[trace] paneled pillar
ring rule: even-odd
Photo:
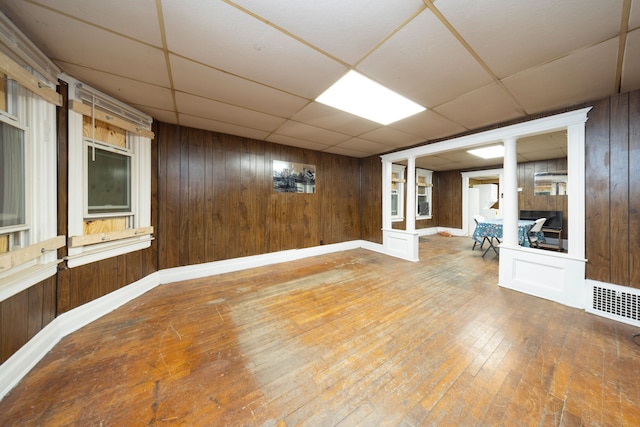
[[[503,243],[507,246],[518,246],[518,195],[517,190],[518,186],[517,179],[517,162],[516,141],[516,137],[508,137],[503,140],[505,152],[504,153],[504,188],[502,189],[503,195]]]

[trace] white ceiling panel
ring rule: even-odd
[[[303,123],[289,120],[277,129],[275,133],[305,140],[312,141],[328,145],[334,145],[346,141],[351,136],[340,133]]]
[[[542,64],[583,48],[609,39],[619,34],[622,9],[622,1],[581,0],[491,1],[461,0],[436,1],[438,8],[499,78],[512,75],[530,67]]]
[[[200,115],[206,119],[221,121],[240,126],[248,127],[268,132],[272,132],[284,123],[285,119],[278,117],[242,108],[233,106],[193,95],[178,92],[175,95],[177,107],[182,113],[192,116],[196,116]]]
[[[207,130],[250,138],[259,140],[263,140],[268,136],[268,132],[227,123],[189,115],[180,113],[179,120],[183,126]]]
[[[281,117],[288,117],[294,114],[306,105],[309,101],[303,98],[248,80],[224,72],[171,54],[170,59],[175,90],[180,91],[222,102],[236,106],[240,106]]]
[[[91,81],[100,82],[94,87],[97,89],[108,94],[121,101],[130,104],[134,103],[153,107],[158,109],[171,110],[175,108],[172,95],[170,89],[154,85],[141,81],[133,80],[71,64],[60,62],[66,73],[73,76],[80,81]]]
[[[161,122],[168,123],[177,124],[178,120],[177,116],[174,110],[165,110],[157,108],[146,106],[139,105],[131,102],[131,106],[140,110],[151,116],[156,120]]]
[[[194,0],[191,7],[185,7],[182,2],[168,1],[162,2],[167,36],[167,44],[170,51],[216,68],[224,69],[233,74],[256,81],[310,99],[315,98],[348,70],[345,66],[334,61],[321,53],[225,3],[206,0]]]
[[[263,0],[236,0],[232,2],[256,14],[333,56],[349,64],[354,64],[373,48],[386,36],[417,12],[425,7],[421,0],[398,0],[391,2],[387,0],[326,0],[321,2],[311,1],[288,0],[273,2],[267,2]],[[329,33],[326,28],[332,28]]]
[[[409,134],[417,136],[425,140],[431,140],[460,133],[466,130],[464,127],[437,113],[432,110],[427,110],[397,122],[391,124],[389,127],[403,132]]]
[[[392,147],[399,148],[417,144],[423,141],[423,139],[414,135],[408,134],[389,127],[380,127],[380,128],[364,134],[359,137]]]
[[[563,158],[567,156],[566,150],[558,149],[552,149],[550,150],[540,150],[524,154],[517,154],[518,162],[522,162],[539,161],[543,160],[552,159]]]
[[[459,123],[468,129],[480,128],[498,122],[505,122],[516,118],[525,116],[526,114],[509,93],[500,84],[494,83],[470,92],[468,92],[449,102],[439,106],[433,110]],[[476,114],[469,114],[469,111],[474,111]]]
[[[271,134],[266,138],[266,142],[267,141],[283,145],[309,149],[319,151],[323,151],[331,147],[329,145],[315,142],[289,136],[285,135],[275,134]]]
[[[162,42],[159,21],[155,19],[147,19],[150,12],[156,10],[156,0],[120,0],[98,1],[58,0],[40,0],[35,2],[83,21],[89,22],[104,29],[115,32],[145,43],[151,44],[157,47],[162,47]]]
[[[349,149],[340,145],[338,146],[333,146],[328,148],[324,151],[328,153],[346,156],[360,158],[368,157],[370,154]]]
[[[389,146],[368,140],[363,139],[359,138],[352,138],[344,142],[336,145],[333,147],[337,147],[351,150],[359,152],[367,155],[371,155],[387,151],[393,148]]]
[[[35,26],[29,35],[48,56],[55,61],[61,61],[103,71],[109,73],[166,87],[170,86],[167,76],[167,69],[162,51],[158,49],[89,25],[85,23],[28,3],[20,2],[21,13],[28,14],[30,20],[45,22],[46,26]],[[55,33],[55,38],[50,37],[49,32]],[[64,64],[60,63],[60,67],[64,70]]]
[[[157,120],[309,149],[357,157],[376,155],[493,126],[511,120],[640,89],[640,0],[631,0],[630,12],[625,12],[623,0],[548,0],[526,1],[500,0],[363,0],[314,2],[294,0],[263,1],[257,0],[106,0],[0,0],[0,8],[31,40],[67,74],[153,116]],[[428,108],[420,114],[383,126],[314,102],[314,98],[352,68]],[[563,149],[540,141],[525,153],[526,143],[518,146],[528,158],[542,159]],[[456,159],[433,159],[434,168],[461,167],[473,163],[455,152]],[[11,35],[0,35],[0,50],[14,43]],[[627,37],[618,53],[620,37]]]
[[[354,136],[360,135],[363,133],[368,132],[381,126],[380,124],[370,121],[316,102],[312,102],[291,117],[295,121],[307,123],[322,128],[334,130],[347,135]]]
[[[640,29],[630,32],[627,37],[626,44],[626,51],[634,53],[625,56],[623,64],[622,74],[621,89],[622,92],[630,91],[636,88],[640,87]]]
[[[465,92],[489,84],[493,80],[465,49],[431,12],[427,10],[410,22],[362,62],[357,68],[364,74],[418,103],[429,108],[451,100]],[[432,40],[439,40],[434,44]]]
[[[632,0],[630,14],[629,25],[629,29],[633,30],[636,29],[640,28],[640,0]]]
[[[504,84],[529,113],[534,113],[601,98],[612,92],[615,80],[615,63],[617,56],[618,39],[613,39],[536,68],[519,73],[504,80]]]

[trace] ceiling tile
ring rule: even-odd
[[[61,66],[65,69],[66,73],[83,82],[92,82],[91,86],[125,103],[152,106],[156,108],[168,110],[174,110],[173,98],[169,89],[139,81],[133,80],[71,64],[60,62]]]
[[[156,0],[134,0],[85,1],[69,0],[46,0],[46,7],[74,17],[117,33],[162,48],[162,42],[160,29],[156,15]]]
[[[493,80],[458,41],[429,10],[425,10],[394,35],[356,67],[362,73],[420,104],[429,108],[451,100],[468,91],[488,84]],[[430,40],[438,40],[431,44]]]
[[[170,55],[170,61],[174,85],[176,90],[223,102],[233,105],[255,110],[281,117],[288,117],[303,108],[309,101],[303,98],[245,79],[233,75],[174,55]]]
[[[269,134],[266,132],[259,130],[216,121],[184,114],[180,113],[179,116],[180,125],[198,129],[209,130],[216,132],[250,138],[258,140],[264,140]]]
[[[453,100],[445,104],[438,106],[434,110],[453,121],[459,123],[468,129],[480,128],[494,123],[505,122],[525,115],[523,110],[503,87],[496,83],[492,84],[464,94]]]
[[[340,146],[333,146],[328,148],[323,152],[340,155],[353,157],[360,158],[369,157],[370,154],[354,150]]]
[[[615,65],[618,42],[616,38],[570,55],[536,68],[531,69],[508,78],[503,81],[506,87],[516,98],[529,114],[555,109],[604,97],[612,93],[615,79]]]
[[[275,133],[309,141],[312,141],[328,145],[333,145],[345,141],[350,138],[348,135],[324,129],[306,124],[289,120],[277,129]]]
[[[308,149],[318,151],[322,151],[330,147],[329,145],[301,139],[285,135],[275,134],[275,133],[268,136],[265,140],[270,142],[284,145]]]
[[[433,140],[467,131],[465,128],[432,110],[426,110],[397,122],[392,123],[389,127],[403,132],[409,134],[417,136],[424,140]]]
[[[636,29],[640,27],[640,0],[632,0],[630,13],[629,24],[629,28],[632,29]]]
[[[178,117],[175,111],[164,110],[152,107],[135,104],[131,104],[132,107],[136,108],[141,111],[152,116],[154,120],[166,123],[177,124],[178,122]]]
[[[640,29],[630,32],[627,37],[623,65],[621,87],[621,91],[624,92],[640,89]]]
[[[164,55],[161,50],[112,33],[25,2],[19,2],[20,16],[30,21],[43,22],[47,25],[29,25],[33,29],[28,36],[40,47],[44,53],[57,63],[65,71],[64,65],[70,63],[141,81],[165,87],[170,87]],[[93,86],[98,86],[98,82],[84,81]],[[55,33],[56,37],[50,37],[50,32]]]
[[[179,92],[175,94],[177,109],[182,113],[194,116],[200,116],[204,118],[232,124],[234,125],[253,128],[268,132],[272,132],[284,123],[285,119],[270,115],[238,107],[233,106],[204,98]]]
[[[388,146],[375,142],[359,138],[353,138],[341,143],[334,146],[335,147],[351,150],[363,153],[369,155],[382,153],[386,151],[390,151],[395,147]]]
[[[499,78],[504,78],[526,69],[561,57],[575,51],[615,37],[619,32],[622,10],[622,2],[594,0],[570,0],[502,1],[486,2],[474,0],[449,0],[436,2],[436,6]]]
[[[174,53],[251,80],[262,82],[266,85],[309,99],[313,99],[339,78],[347,72],[347,68],[343,65],[279,31],[223,2],[215,2],[208,0],[193,0],[188,8],[181,2],[162,2],[168,48]]]
[[[391,2],[387,0],[335,0],[318,2],[293,0],[272,2],[261,0],[235,0],[234,3],[245,8],[333,56],[353,65],[386,36],[417,12],[425,7],[421,0],[398,0]]]
[[[361,118],[314,101],[292,116],[293,120],[313,125],[321,128],[330,129],[352,136],[356,136],[366,132],[368,132],[381,126],[380,124]]]
[[[380,128],[364,134],[359,137],[361,138],[373,141],[385,145],[398,148],[417,144],[424,141],[423,139],[414,135],[408,134],[389,127],[380,127]]]
[[[529,153],[523,154],[517,154],[518,162],[524,162],[537,161],[551,159],[564,158],[568,156],[566,150],[558,149],[551,149],[549,150],[544,150],[534,151]]]

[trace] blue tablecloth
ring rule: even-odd
[[[473,235],[474,240],[481,242],[485,236],[490,239],[495,238],[502,239],[503,235],[503,219],[496,219],[494,220],[488,220],[478,223],[474,232]],[[518,220],[518,241],[521,246],[529,246],[529,241],[526,235],[535,223],[535,221],[527,220]],[[545,242],[543,233],[539,231],[538,236],[539,242],[543,243]]]

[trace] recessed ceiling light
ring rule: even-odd
[[[405,118],[425,110],[425,108],[412,101],[352,70],[335,83],[318,97],[316,101],[332,107],[381,124],[386,125]]]
[[[494,146],[490,146],[477,149],[469,150],[467,152],[473,155],[486,159],[504,157],[504,145],[496,145]]]

